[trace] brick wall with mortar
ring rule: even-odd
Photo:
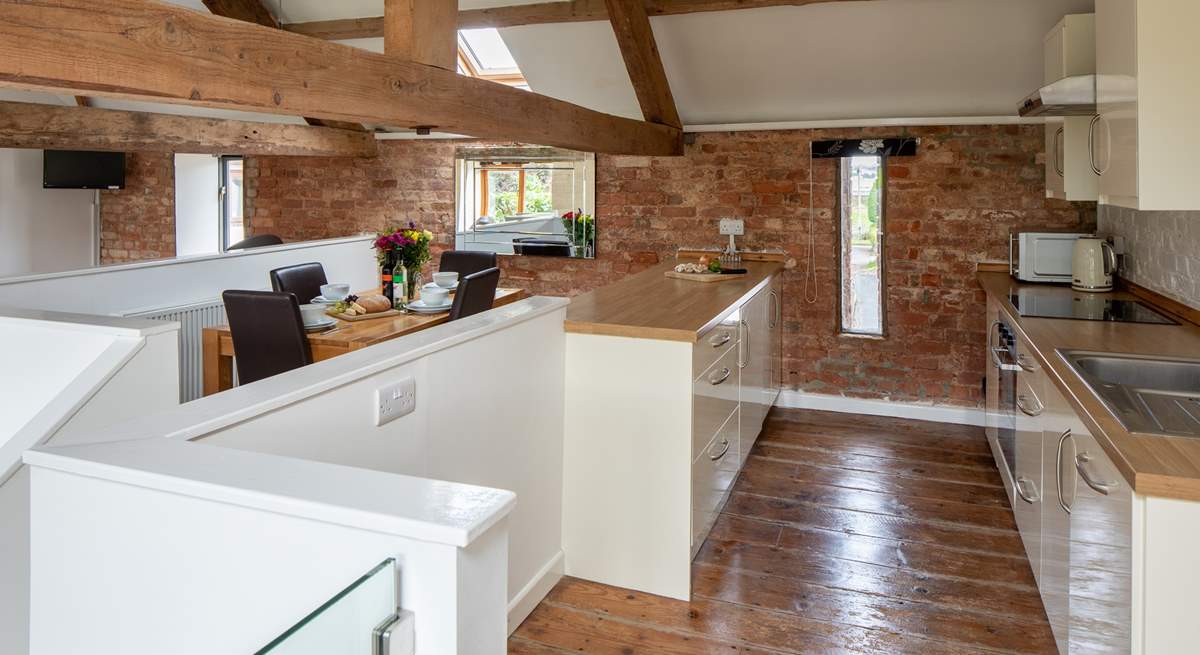
[[[785,372],[788,387],[821,393],[974,406],[981,404],[980,380],[983,374],[984,296],[974,279],[975,262],[1006,258],[1008,232],[1015,228],[1095,229],[1095,206],[1046,200],[1043,181],[1044,142],[1042,126],[987,126],[853,129],[699,134],[682,158],[599,156],[597,163],[598,258],[592,261],[528,257],[502,257],[505,283],[539,294],[575,295],[669,259],[679,246],[717,245],[716,220],[730,215],[746,219],[745,246],[783,248],[799,263],[785,275]],[[454,207],[453,153],[457,143],[444,141],[383,142],[377,159],[255,158],[247,162],[247,199],[255,233],[276,232],[288,240],[343,236],[411,219],[436,232],[439,250],[453,245]],[[837,334],[837,280],[834,160],[818,161],[812,169],[815,257],[809,257],[809,142],[814,139],[898,136],[904,134],[923,138],[918,156],[889,162],[885,230],[887,337],[879,340]],[[815,302],[805,301],[805,269],[813,263]]]
[[[128,153],[126,159],[126,189],[114,191],[101,191],[100,210],[101,264],[116,264],[174,257],[176,253],[174,186],[174,156],[168,153]]]

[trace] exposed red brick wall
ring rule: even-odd
[[[174,155],[167,153],[129,153],[126,157],[126,188],[118,191],[102,191],[100,208],[101,226],[101,264],[125,263],[174,257],[176,253],[175,235],[174,170]]]
[[[1009,229],[1036,227],[1095,229],[1095,206],[1046,200],[1043,181],[1043,132],[1041,126],[973,126],[888,129],[884,128],[700,134],[682,158],[598,156],[597,169],[598,258],[592,261],[529,257],[502,258],[506,282],[538,294],[575,295],[672,257],[677,247],[718,245],[716,219],[727,215],[746,219],[745,246],[784,248],[800,265],[785,277],[785,365],[788,386],[815,392],[975,406],[981,402],[980,383],[983,374],[984,298],[973,277],[977,260],[1006,258]],[[454,243],[453,141],[383,142],[379,159],[350,161],[302,158],[260,158],[250,163],[247,175],[254,232],[275,232],[287,239],[341,236],[411,219],[436,232],[440,249]],[[923,138],[918,157],[894,159],[889,163],[885,236],[888,336],[880,340],[837,335],[837,279],[834,160],[818,161],[813,169],[815,216],[815,303],[804,301],[804,271],[808,262],[810,139],[895,136],[902,133]]]

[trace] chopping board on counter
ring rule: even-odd
[[[720,273],[685,273],[669,270],[664,272],[665,277],[669,278],[686,280],[704,283],[710,283],[738,279],[746,277],[747,273],[718,274]]]

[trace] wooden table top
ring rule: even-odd
[[[310,344],[314,346],[324,346],[352,350],[368,346],[447,322],[449,317],[448,311],[435,314],[402,314],[388,317],[358,321],[345,321],[337,318],[337,331],[326,334],[315,332],[309,333],[308,338]],[[527,296],[522,289],[508,288],[497,289],[495,305],[499,306],[511,303]],[[224,335],[230,334],[228,324],[208,328]],[[378,289],[358,294],[378,293]]]
[[[1012,327],[1023,335],[1051,380],[1075,410],[1133,489],[1140,494],[1200,501],[1200,439],[1134,434],[1125,429],[1099,398],[1054,350],[1063,349],[1187,358],[1200,358],[1200,328],[1173,314],[1180,326],[1021,317],[1009,298],[1010,293],[1020,288],[1037,288],[1040,293],[1073,293],[1068,287],[1018,282],[1005,273],[981,272],[976,275],[983,288],[1016,323]],[[1169,314],[1169,308],[1126,292],[1100,295],[1119,299],[1142,300]]]
[[[743,277],[709,283],[668,278],[663,275],[679,262],[671,261],[572,299],[564,326],[567,332],[693,342],[725,312],[756,293],[769,278],[785,269],[783,262],[746,261],[742,265],[749,273]]]

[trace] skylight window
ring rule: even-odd
[[[459,30],[459,52],[458,73],[528,89],[527,84],[517,64],[497,30],[493,28]]]

